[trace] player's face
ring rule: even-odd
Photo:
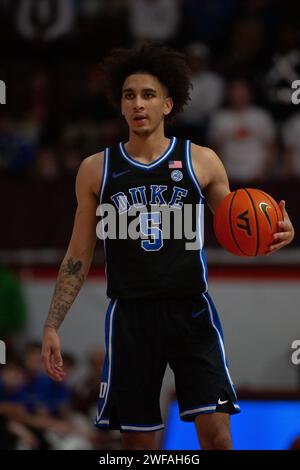
[[[156,77],[148,74],[137,73],[127,77],[123,85],[121,108],[123,114],[131,131],[137,135],[149,135],[155,131],[162,122],[165,116],[171,112],[173,105],[172,99],[167,96],[167,90],[159,81]]]

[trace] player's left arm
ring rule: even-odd
[[[230,189],[227,175],[223,164],[215,152],[209,148],[192,144],[191,149],[192,163],[194,171],[209,207],[213,214],[214,214],[217,208],[224,198],[230,193]]]
[[[230,193],[230,189],[227,175],[223,164],[220,159],[214,151],[208,148],[192,144],[191,152],[193,168],[199,183],[204,193],[208,205],[213,214],[214,214],[218,206],[224,198]],[[269,255],[282,248],[292,242],[295,234],[293,226],[285,207],[285,201],[281,200],[279,204],[283,217],[283,221],[278,222],[278,232],[274,234],[274,242],[271,246],[267,254]]]

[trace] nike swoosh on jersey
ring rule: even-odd
[[[113,172],[112,175],[113,178],[117,178],[123,175],[128,173],[129,172],[131,171],[129,170],[124,170],[126,171],[118,172]]]
[[[193,312],[192,315],[193,318],[197,318],[205,309],[204,307],[203,309],[197,312]]]
[[[221,401],[223,400],[218,399],[218,404],[221,405],[222,405],[228,402],[230,400]]]

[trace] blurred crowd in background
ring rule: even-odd
[[[183,115],[167,130],[167,134],[189,137],[197,143],[214,148],[222,158],[231,179],[244,181],[300,177],[300,110],[291,102],[292,82],[300,76],[299,28],[300,6],[298,1],[243,0],[112,0],[108,2],[103,0],[22,0],[16,1],[4,0],[1,4],[0,22],[1,60],[0,78],[7,83],[7,105],[1,107],[0,128],[0,170],[28,174],[36,178],[49,181],[75,175],[82,159],[120,140],[126,139],[126,126],[116,111],[111,108],[103,93],[100,75],[97,66],[104,54],[113,47],[131,47],[148,40],[160,41],[186,53],[193,73],[191,100]]]
[[[16,354],[9,350],[10,360],[5,366],[0,369],[0,449],[32,450],[69,450],[120,449],[120,437],[119,432],[96,429],[93,424],[95,418],[99,386],[104,357],[102,350],[92,348],[79,370],[74,355],[63,353],[64,368],[66,376],[63,382],[55,382],[46,375],[41,360],[41,344],[37,342],[28,342],[21,351]]]

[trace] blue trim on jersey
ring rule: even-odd
[[[172,136],[169,146],[162,156],[155,160],[153,163],[149,164],[145,164],[138,162],[131,157],[127,152],[123,143],[123,142],[119,143],[119,149],[122,156],[127,162],[136,167],[147,170],[151,169],[161,164],[173,151],[177,143],[177,138]]]
[[[210,303],[212,309],[214,322],[217,328],[221,335],[223,343],[224,341],[224,336],[220,320],[215,306],[209,293],[206,293],[207,298],[209,299]]]
[[[185,149],[185,159],[188,172],[193,183],[198,192],[202,199],[206,199],[205,198],[202,192],[201,187],[195,174],[192,163],[191,154],[191,142],[190,140],[186,140],[184,145]]]
[[[200,242],[199,256],[202,269],[203,276],[202,280],[205,286],[205,292],[209,291],[208,290],[208,273],[206,261],[204,251],[203,249],[204,245],[204,214],[202,215],[202,211],[204,211],[204,206],[205,198],[202,193],[200,185],[193,169],[191,157],[191,140],[186,140],[184,145],[185,151],[185,158],[187,170],[191,180],[200,196],[200,199],[198,203],[199,207],[199,211],[197,227],[197,237]],[[203,224],[203,230],[201,229]]]
[[[229,373],[225,352],[223,334],[220,321],[218,316],[217,311],[211,298],[207,291],[206,293],[203,293],[203,296],[207,303],[210,315],[210,320],[212,325],[217,333],[217,337],[220,350],[224,366],[225,372],[235,397],[237,400],[237,397],[234,386]]]
[[[110,426],[110,424],[109,423],[105,423],[99,422],[96,420],[94,423],[94,425],[98,428],[109,428]]]
[[[106,352],[102,374],[101,383],[107,383],[107,385],[104,397],[99,398],[98,407],[98,411],[97,415],[96,422],[97,423],[103,420],[102,415],[106,405],[110,390],[111,386],[111,379],[113,359],[114,327],[114,315],[115,309],[117,305],[117,300],[111,300],[108,307],[106,314],[105,323],[105,334]]]
[[[203,248],[202,250],[201,248],[200,253],[200,258],[203,269],[203,277],[206,288],[205,293],[208,292],[208,271],[206,259],[205,253]]]
[[[104,152],[104,158],[103,171],[102,178],[100,186],[100,190],[99,201],[100,205],[102,204],[103,196],[106,185],[108,180],[109,170],[110,165],[109,164],[110,149],[106,148]],[[107,268],[106,243],[106,239],[107,238],[103,237],[103,243],[105,258],[105,274],[107,277]]]
[[[109,157],[110,149],[108,148],[106,148],[104,152],[104,159],[103,170],[102,179],[100,184],[100,188],[99,195],[100,204],[102,203],[103,195],[107,183],[109,171]]]
[[[205,230],[201,231],[201,222],[204,226],[204,214],[202,218],[202,211],[204,211],[204,199],[200,198],[198,205],[199,207],[199,211],[197,223],[197,239],[199,240],[200,244],[199,253],[200,263],[202,267],[202,280],[205,286],[205,291],[206,293],[208,289],[207,268],[203,247],[204,245],[204,239],[202,239],[204,236],[204,231]]]

